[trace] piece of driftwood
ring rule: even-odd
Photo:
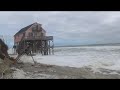
[[[36,63],[31,53],[31,49],[29,48],[32,46],[28,45],[27,46],[25,49],[21,50],[20,49],[17,57],[16,56],[17,63],[23,55],[26,55],[29,56],[27,55],[31,56],[34,63],[35,65]]]

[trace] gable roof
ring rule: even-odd
[[[30,28],[33,24],[32,24],[30,25],[29,25],[23,28],[14,35],[15,36],[23,32],[24,32]]]

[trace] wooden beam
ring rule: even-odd
[[[52,48],[52,53],[54,56],[54,41],[52,39],[52,45],[53,43]]]
[[[49,49],[49,53],[51,56],[50,45],[50,39],[49,41],[49,45],[48,43]]]

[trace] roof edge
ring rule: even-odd
[[[20,32],[22,29],[29,27],[28,29],[31,28],[34,24],[39,24],[39,25],[42,25],[42,24],[35,22],[33,24],[31,24],[21,29],[14,35],[14,38],[17,35],[23,32]],[[30,26],[30,27],[29,27]],[[27,30],[27,29],[26,30]]]

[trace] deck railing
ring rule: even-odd
[[[53,40],[53,36],[42,36],[44,37],[38,36],[25,36],[25,40]]]

